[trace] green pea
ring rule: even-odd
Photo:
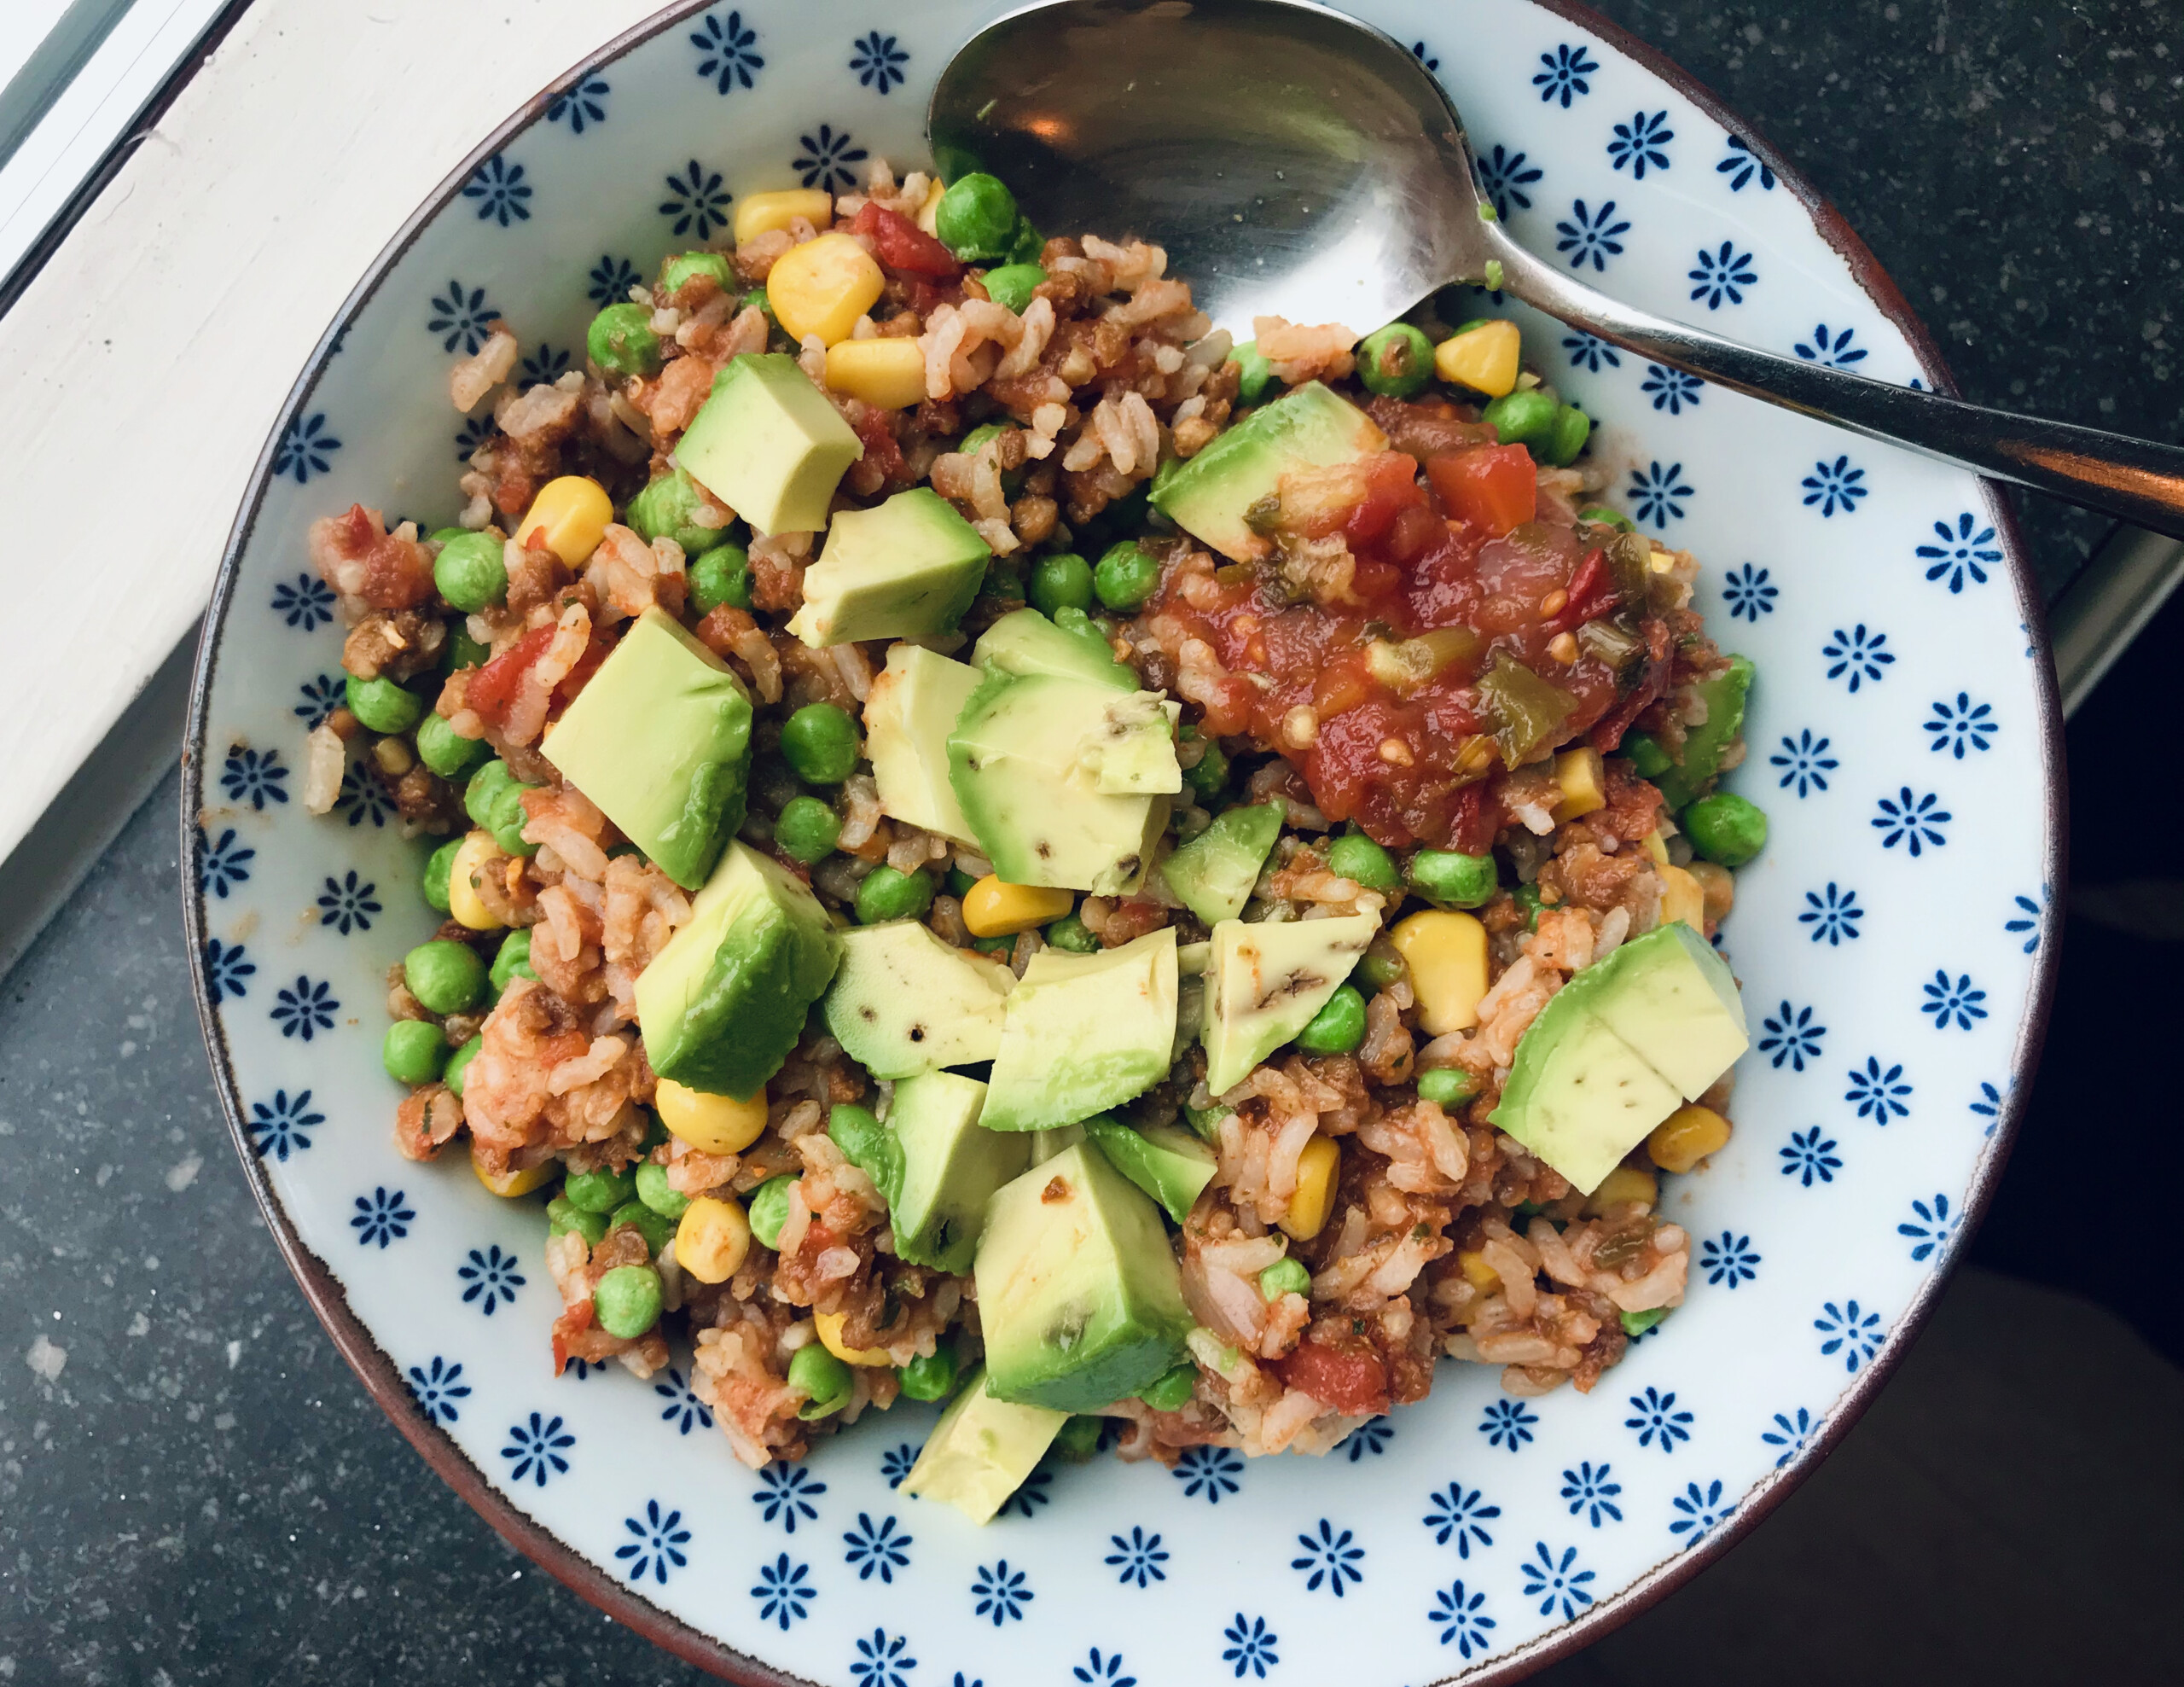
[[[1539,916],[1545,905],[1537,886],[1532,883],[1521,883],[1514,888],[1513,898],[1525,920],[1527,930],[1536,933]]]
[[[1398,887],[1402,879],[1394,860],[1386,849],[1363,834],[1353,833],[1337,839],[1330,846],[1327,857],[1328,871],[1374,890],[1387,893]]]
[[[473,1036],[456,1050],[449,1060],[441,1079],[459,1099],[463,1094],[464,1076],[469,1065],[482,1049],[482,1034]]]
[[[1118,613],[1131,613],[1141,608],[1153,594],[1159,584],[1160,572],[1158,561],[1134,541],[1121,541],[1107,548],[1094,571],[1093,586],[1103,606]]]
[[[488,826],[499,849],[507,855],[526,858],[536,854],[539,846],[521,836],[529,817],[522,804],[523,793],[537,788],[527,784],[510,783],[497,800]]]
[[[485,992],[487,974],[486,965],[469,945],[452,939],[435,939],[411,950],[404,959],[404,981],[411,995],[430,1013],[441,1015],[466,1012],[478,1003]]]
[[[843,822],[830,805],[815,796],[799,795],[785,805],[775,824],[774,835],[776,846],[791,858],[806,865],[816,864],[835,849]]]
[[[687,471],[678,468],[653,479],[630,499],[626,510],[627,525],[648,543],[661,538],[671,538],[684,550],[687,558],[694,558],[723,544],[729,538],[729,526],[702,526],[694,521],[700,507],[709,502]]]
[[[967,263],[997,263],[1010,257],[1019,216],[1014,198],[1006,185],[991,175],[975,172],[958,178],[944,193],[937,208],[935,226],[938,239],[958,259]]]
[[[1112,624],[1105,619],[1091,617],[1083,608],[1065,605],[1051,612],[1050,617],[1058,628],[1088,641],[1105,657],[1113,660],[1112,646]]]
[[[777,324],[777,319],[766,288],[762,285],[746,291],[739,305],[739,310],[755,307],[762,311],[770,322]]]
[[[1078,915],[1072,913],[1045,927],[1043,935],[1049,946],[1071,953],[1089,954],[1099,951],[1100,943]]]
[[[549,1200],[547,1207],[550,1236],[559,1236],[573,1231],[583,1236],[588,1246],[595,1248],[604,1240],[608,1228],[607,1215],[579,1207],[564,1195]]]
[[[1370,393],[1402,398],[1413,397],[1427,385],[1433,375],[1433,347],[1425,334],[1414,325],[1398,321],[1368,335],[1359,347],[1356,361],[1360,380]]]
[[[1038,265],[1043,258],[1045,239],[1029,222],[1019,216],[1014,229],[1008,253],[1009,267],[1033,266]]]
[[[1635,1337],[1655,1327],[1668,1316],[1669,1308],[1656,1307],[1636,1312],[1623,1312],[1618,1314],[1619,1323],[1627,1337]]]
[[[752,602],[748,553],[743,546],[724,543],[706,552],[689,566],[688,573],[690,601],[694,611],[701,616],[724,604],[735,608],[748,610]]]
[[[444,914],[450,912],[449,885],[453,861],[464,840],[458,837],[439,846],[428,857],[423,870],[421,887],[424,900],[436,911]]]
[[[380,678],[366,680],[350,674],[346,681],[346,703],[351,713],[369,730],[383,735],[401,734],[415,725],[427,709],[423,700],[389,678]]]
[[[502,541],[486,532],[463,532],[444,542],[433,564],[434,583],[442,597],[456,608],[471,614],[505,601],[508,585]]]
[[[1637,531],[1635,525],[1628,516],[1603,506],[1594,506],[1579,512],[1577,519],[1580,523],[1611,526],[1623,532],[1634,532]]]
[[[855,901],[857,917],[862,924],[873,924],[893,919],[921,917],[929,909],[934,893],[932,878],[922,871],[906,874],[884,864],[866,876],[859,884]]]
[[[1344,1054],[1354,1050],[1363,1038],[1365,1028],[1365,1004],[1362,995],[1353,986],[1342,984],[1309,1024],[1296,1036],[1297,1045],[1310,1053]]]
[[[1554,423],[1556,407],[1554,400],[1537,390],[1513,391],[1491,401],[1482,413],[1482,420],[1496,428],[1498,441],[1503,445],[1531,445],[1545,439]]]
[[[1491,899],[1496,888],[1498,874],[1491,855],[1473,855],[1460,852],[1420,850],[1414,854],[1407,867],[1410,882],[1420,894],[1442,905],[1461,909],[1476,908]]]
[[[1006,432],[1014,431],[1014,424],[997,422],[990,422],[975,428],[965,435],[956,449],[958,454],[976,457],[988,442]],[[1002,470],[1001,478],[1004,493],[1012,498],[1020,491],[1025,474],[1025,468]],[[989,571],[990,578],[999,571]]]
[[[746,1205],[746,1215],[753,1236],[769,1249],[775,1248],[788,1214],[791,1193],[799,1180],[795,1175],[783,1174],[769,1179],[751,1194]]]
[[[1589,440],[1593,424],[1589,417],[1572,405],[1564,404],[1558,406],[1542,442],[1546,460],[1555,467],[1568,467],[1581,454]]]
[[[1009,264],[987,271],[983,279],[989,298],[1020,316],[1031,300],[1037,288],[1047,280],[1047,271],[1035,261]]]
[[[650,1252],[656,1257],[672,1238],[675,1231],[675,1222],[641,1200],[631,1200],[615,1208],[609,1216],[608,1231],[625,1225],[637,1230],[644,1238]]]
[[[1310,1271],[1303,1262],[1292,1257],[1285,1257],[1262,1271],[1258,1280],[1262,1294],[1269,1303],[1291,1292],[1300,1294],[1308,1294],[1310,1280]]]
[[[1763,811],[1745,799],[1732,793],[1718,792],[1690,804],[1678,818],[1699,856],[1725,867],[1740,868],[1752,861],[1765,846],[1769,830],[1767,817]]]
[[[847,713],[834,704],[821,702],[804,706],[791,715],[781,729],[781,748],[783,757],[800,779],[813,784],[839,784],[855,770],[858,749],[857,729]]]
[[[445,1039],[439,1027],[430,1021],[400,1021],[390,1025],[383,1040],[382,1058],[385,1069],[396,1081],[411,1085],[430,1083],[440,1076],[448,1055]]]
[[[728,259],[721,253],[706,251],[694,251],[671,257],[663,267],[656,295],[670,295],[678,291],[691,280],[700,275],[711,276],[723,292],[729,291],[735,282]]]
[[[463,625],[458,624],[450,630],[443,659],[444,672],[451,673],[463,669],[482,666],[491,656],[490,647],[473,637]]]
[[[1182,1410],[1194,1398],[1199,1370],[1194,1364],[1186,1361],[1172,1368],[1150,1386],[1140,1393],[1138,1398],[1156,1411],[1171,1412]]]
[[[497,758],[482,765],[471,777],[465,788],[463,800],[465,810],[473,824],[482,827],[488,825],[495,802],[505,788],[514,782],[514,777],[504,761]]]
[[[482,740],[462,737],[446,720],[436,713],[427,713],[418,721],[415,737],[418,756],[430,771],[449,781],[462,779],[491,754],[491,747]]]
[[[798,1408],[798,1416],[808,1422],[823,1418],[842,1409],[849,1402],[854,1384],[850,1367],[815,1340],[798,1350],[791,1358],[787,1375],[787,1387],[807,1396],[805,1403]]]
[[[1658,778],[1676,765],[1667,750],[1649,733],[1635,732],[1628,735],[1622,742],[1621,751],[1628,756],[1641,777],[1649,779]]]
[[[1042,557],[1032,568],[1027,590],[1031,603],[1051,618],[1062,608],[1089,609],[1094,596],[1093,570],[1082,556],[1063,551]]]
[[[943,1344],[932,1354],[917,1357],[897,1370],[897,1383],[903,1396],[913,1400],[936,1401],[945,1398],[955,1390],[958,1365],[952,1348]]]
[[[1006,959],[1012,955],[1015,945],[1015,938],[1012,935],[999,936],[972,939],[972,945],[978,952]]]
[[[506,990],[513,979],[519,977],[535,980],[538,976],[530,963],[532,932],[530,928],[512,930],[502,941],[489,971],[489,980],[497,996]]]
[[[595,1323],[610,1335],[620,1340],[633,1340],[644,1335],[658,1320],[662,1308],[663,1291],[659,1273],[648,1265],[630,1265],[615,1267],[604,1274],[593,1293]]]
[[[1478,1081],[1472,1075],[1459,1067],[1441,1067],[1421,1072],[1416,1079],[1416,1089],[1420,1098],[1446,1108],[1470,1101],[1478,1091]]]
[[[611,1213],[630,1201],[635,1194],[635,1179],[633,1172],[601,1167],[595,1170],[571,1172],[566,1179],[563,1194],[582,1210],[603,1214]]]
[[[1258,404],[1267,396],[1269,388],[1277,384],[1270,363],[1258,352],[1255,341],[1246,341],[1233,349],[1227,361],[1238,366],[1240,372],[1238,401],[1247,405]]]
[[[1210,804],[1220,796],[1227,785],[1230,767],[1229,759],[1217,740],[1209,738],[1205,741],[1205,748],[1199,760],[1182,773],[1185,782],[1204,803]]]
[[[1353,971],[1353,980],[1374,991],[1389,988],[1406,976],[1407,965],[1402,955],[1384,937],[1374,940]]]
[[[607,374],[617,377],[649,376],[659,372],[662,364],[660,340],[649,326],[651,311],[645,306],[631,301],[607,305],[595,317],[587,331],[587,350],[591,361]]]
[[[1096,1453],[1105,1422],[1097,1416],[1079,1414],[1070,1416],[1057,1433],[1052,1445],[1054,1452],[1066,1462],[1080,1463],[1089,1461]]]
[[[960,899],[969,892],[978,881],[974,876],[959,867],[951,865],[944,874],[944,885],[949,893]]]

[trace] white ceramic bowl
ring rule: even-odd
[[[677,1372],[549,1376],[546,1329],[556,1308],[536,1204],[495,1201],[463,1163],[409,1164],[390,1141],[397,1091],[378,1067],[386,967],[433,925],[382,789],[356,773],[336,816],[312,821],[296,800],[301,736],[334,695],[340,634],[304,554],[306,524],[357,499],[434,527],[452,518],[468,433],[446,402],[447,366],[504,314],[537,369],[564,368],[590,313],[670,250],[719,235],[735,195],[800,182],[845,186],[868,155],[919,164],[925,90],[958,41],[999,7],[950,0],[916,9],[685,4],[610,47],[524,108],[426,205],[361,282],[303,373],[237,521],[200,657],[184,796],[190,921],[214,1069],[261,1201],[306,1292],[367,1384],[427,1458],[511,1539],[595,1601],[693,1660],[741,1678],[872,1687],[1334,1680],[1361,1687],[1521,1673],[1658,1597],[1757,1520],[1844,1430],[1912,1334],[1996,1171],[2039,1037],[2059,851],[2058,718],[2030,582],[2002,506],[1975,478],[1808,424],[1528,317],[1530,344],[1603,424],[1595,448],[1632,515],[1705,563],[1702,601],[1717,638],[1758,663],[1747,761],[1731,782],[1769,808],[1774,832],[1726,930],[1754,1025],[1729,1149],[1670,1187],[1669,1213],[1699,1239],[1687,1302],[1592,1393],[1506,1399],[1490,1370],[1443,1363],[1431,1400],[1367,1427],[1325,1460],[1193,1451],[1176,1469],[1101,1461],[1039,1478],[986,1530],[895,1489],[933,1413],[907,1404],[825,1441],[807,1465],[744,1470]],[[1891,381],[1946,381],[1932,347],[1868,253],[1781,162],[1664,61],[1575,6],[1526,0],[1369,0],[1356,9],[1418,52],[1451,87],[1515,236],[1638,305]]]

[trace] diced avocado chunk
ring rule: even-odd
[[[878,1079],[898,1079],[944,1068],[991,1061],[1000,1047],[1006,1000],[1017,980],[1008,966],[991,958],[952,947],[917,920],[898,920],[839,932],[840,964],[824,1000],[828,1025],[845,1051]]]
[[[1664,1119],[1716,1082],[1749,1044],[1741,1003],[1726,965],[1703,939],[1676,922],[1631,940],[1603,961],[1578,973],[1548,1002],[1520,1038],[1510,1077],[1491,1121],[1588,1194]]]
[[[1086,1134],[1115,1168],[1161,1205],[1170,1219],[1181,1225],[1217,1167],[1214,1150],[1192,1133],[1171,1126],[1133,1126],[1105,1114],[1083,1121]]]
[[[1348,977],[1379,930],[1379,916],[1368,913],[1321,920],[1256,923],[1226,919],[1213,927],[1204,1040],[1208,1062],[1206,1085],[1216,1097],[1233,1088],[1275,1050],[1294,1039]]]
[[[741,841],[730,841],[712,877],[693,900],[691,917],[638,976],[635,993],[646,1056],[656,1074],[702,1091],[747,1100],[777,1071],[802,1034],[809,1009],[825,989],[838,962],[839,943],[825,910],[804,883]]]
[[[1338,466],[1386,447],[1386,437],[1365,413],[1314,381],[1253,411],[1155,486],[1152,503],[1182,527],[1236,562],[1258,560],[1271,551],[1270,540],[1253,526],[1253,509],[1279,495],[1281,476],[1292,468]]]
[[[932,1072],[897,1083],[886,1126],[900,1143],[902,1168],[899,1187],[891,1199],[890,1221],[899,1259],[958,1275],[970,1272],[989,1201],[1001,1187],[1028,1169],[1031,1138],[985,1131],[977,1123],[988,1086],[955,1073]]]
[[[619,641],[540,745],[548,759],[677,884],[693,891],[703,886],[744,817],[752,707],[734,672],[672,618],[655,608],[644,611]]]
[[[925,637],[954,631],[979,589],[992,551],[978,532],[930,487],[918,486],[898,492],[874,509],[842,511],[834,518],[819,560],[806,569],[804,585],[804,601],[788,626],[806,645],[817,648],[873,638]]]
[[[882,811],[896,819],[967,844],[976,840],[950,782],[948,738],[979,681],[978,670],[912,643],[898,642],[890,648],[884,670],[874,678],[865,704],[866,754],[872,764]]]
[[[1241,913],[1281,829],[1285,811],[1281,804],[1231,807],[1217,816],[1199,837],[1176,849],[1162,864],[1160,870],[1169,886],[1189,909],[1210,926],[1236,918]]]
[[[988,1393],[984,1367],[973,1371],[926,1441],[918,1458],[902,1486],[904,1493],[950,1504],[978,1525],[988,1522],[1033,1471],[1068,1418],[1068,1412],[1001,1400]]]
[[[715,378],[712,393],[677,444],[673,460],[762,534],[816,532],[827,527],[829,505],[843,474],[863,454],[862,443],[834,405],[787,354],[739,355]]]
[[[1178,992],[1174,929],[1165,928],[1115,948],[1084,956],[1045,948],[1033,957],[1020,982],[1008,998],[1000,1048],[993,1063],[983,1125],[991,1131],[1031,1131],[1072,1124],[1133,1099],[1166,1076],[1171,1059]]]
[[[1027,1134],[1031,1147],[1030,1164],[1035,1166],[1054,1158],[1087,1140],[1087,1134],[1083,1123],[1074,1123],[1067,1126],[1034,1131]]]
[[[1099,793],[1108,795],[1173,795],[1182,789],[1182,771],[1174,748],[1180,705],[1146,691],[1119,694],[1107,702],[1098,723],[1080,744],[1077,759]]]
[[[1171,806],[1167,796],[1106,794],[1083,764],[1083,752],[1108,730],[1108,708],[1118,700],[1114,689],[1077,678],[1043,675],[1014,677],[995,669],[968,701],[948,742],[951,785],[982,850],[1003,881],[1019,885],[1082,889],[1101,894],[1126,893],[1141,883]]]
[[[974,664],[1020,676],[1039,675],[1081,678],[1127,691],[1139,689],[1136,676],[1091,638],[1060,627],[1037,609],[1025,608],[1000,617],[981,636],[972,652]]]
[[[1681,762],[1670,762],[1659,772],[1647,771],[1648,762],[1658,766],[1665,755],[1656,745],[1653,757],[1640,759],[1641,770],[1661,789],[1666,806],[1672,812],[1682,810],[1718,774],[1724,753],[1742,728],[1749,691],[1756,672],[1754,664],[1745,655],[1731,654],[1726,671],[1693,688],[1707,709],[1707,719],[1687,731]]]
[[[1087,1142],[1034,1167],[999,1190],[990,1205],[975,1266],[979,1307],[986,1347],[988,1389],[998,1399],[1070,1412],[1094,1411],[1147,1387],[1181,1358],[1193,1320],[1183,1301],[1179,1272],[1159,1209]]]

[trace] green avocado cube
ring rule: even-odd
[[[638,617],[544,738],[540,748],[549,762],[677,884],[693,891],[703,886],[744,817],[752,709],[735,674],[671,617],[653,608]]]
[[[1077,759],[1098,793],[1109,795],[1173,795],[1182,790],[1182,774],[1174,746],[1181,706],[1147,691],[1117,695],[1104,708],[1100,722],[1080,744]]]
[[[878,1079],[898,1080],[942,1068],[991,1062],[1000,1047],[1007,1000],[1017,980],[1006,963],[950,945],[918,920],[900,920],[839,932],[841,963],[824,1000],[828,1025],[845,1051]]]
[[[975,836],[950,784],[948,738],[979,681],[979,671],[915,644],[900,641],[890,648],[884,670],[873,679],[865,704],[866,754],[871,762],[883,812],[897,820],[964,843],[975,843]]]
[[[827,528],[830,503],[844,473],[863,455],[861,441],[829,399],[813,384],[792,356],[779,353],[738,355],[715,379],[711,393],[677,444],[672,460],[744,519],[756,532],[765,534],[815,532]]]
[[[702,1091],[747,1100],[779,1069],[801,1036],[810,1006],[822,994],[838,963],[839,942],[825,910],[804,883],[741,841],[730,841],[715,873],[693,900],[691,917],[637,977],[635,991],[639,1024],[648,1060],[656,1074]]]
[[[1728,967],[1711,945],[1687,925],[1677,921],[1621,946],[1604,961],[1572,978],[1573,985],[1597,972],[1606,974],[1602,986],[1589,986],[1580,999],[1610,1029],[1638,1050],[1689,1100],[1704,1093],[1750,1046],[1741,997]]]
[[[1159,870],[1167,884],[1193,912],[1210,926],[1236,918],[1242,913],[1281,829],[1286,811],[1279,802],[1229,808],[1217,817],[1199,837],[1180,846],[1163,862]]]
[[[1278,500],[1282,476],[1293,468],[1338,466],[1387,448],[1387,438],[1364,412],[1317,381],[1311,381],[1256,410],[1154,485],[1151,502],[1182,527],[1234,561],[1252,561],[1266,556],[1273,547],[1264,531],[1269,500]]]
[[[978,1525],[988,1522],[1033,1471],[1068,1418],[1068,1412],[1005,1402],[987,1393],[985,1369],[973,1370],[927,1439],[902,1489],[904,1493],[950,1504]]]
[[[1179,993],[1174,930],[1167,927],[1118,947],[1084,956],[1046,948],[1035,955],[1008,1001],[1000,1047],[994,1059],[982,1124],[990,1131],[1035,1131],[1072,1124],[1133,1099],[1166,1077],[1171,1061]]]
[[[820,648],[868,639],[920,637],[953,632],[978,592],[992,552],[987,544],[948,502],[927,486],[918,486],[897,493],[875,509],[842,511],[834,517],[821,556],[804,573],[804,602],[788,626],[807,646]]]
[[[990,1203],[974,1267],[979,1308],[986,1347],[988,1390],[998,1399],[1071,1412],[1091,1412],[1141,1391],[1180,1360],[1194,1320],[1182,1299],[1180,1273],[1158,1207],[1087,1142],[1035,1166],[999,1190]]]
[[[1748,656],[1731,654],[1725,672],[1693,687],[1707,710],[1706,720],[1687,731],[1681,759],[1646,775],[1661,789],[1664,802],[1670,812],[1681,811],[1718,774],[1723,756],[1734,737],[1741,731],[1750,688],[1757,670]]]
[[[902,1177],[889,1213],[897,1256],[905,1261],[959,1275],[970,1272],[990,1199],[1001,1187],[1028,1169],[1031,1138],[987,1131],[977,1124],[988,1087],[978,1080],[949,1072],[932,1072],[900,1080],[895,1086],[886,1125],[901,1148]]]
[[[1379,929],[1379,916],[1368,913],[1318,920],[1247,923],[1230,918],[1212,928],[1203,1038],[1207,1057],[1206,1086],[1217,1097],[1238,1085],[1273,1050],[1296,1038],[1352,972]]]
[[[1079,678],[1130,692],[1139,689],[1136,674],[1090,638],[1060,627],[1037,609],[1026,608],[1001,616],[980,637],[973,651],[974,665],[1021,677],[1036,675]]]
[[[1172,1126],[1130,1126],[1106,1114],[1083,1121],[1084,1133],[1117,1170],[1159,1202],[1173,1221],[1181,1225],[1217,1167],[1215,1150],[1192,1133]]]

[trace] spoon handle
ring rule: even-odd
[[[1626,305],[1589,288],[1519,247],[1497,227],[1487,230],[1503,268],[1502,290],[1544,312],[1649,359],[1701,376],[1712,383],[1882,441],[2028,487],[2174,537],[2184,538],[2184,449],[2072,425],[2026,417],[1762,351]]]

